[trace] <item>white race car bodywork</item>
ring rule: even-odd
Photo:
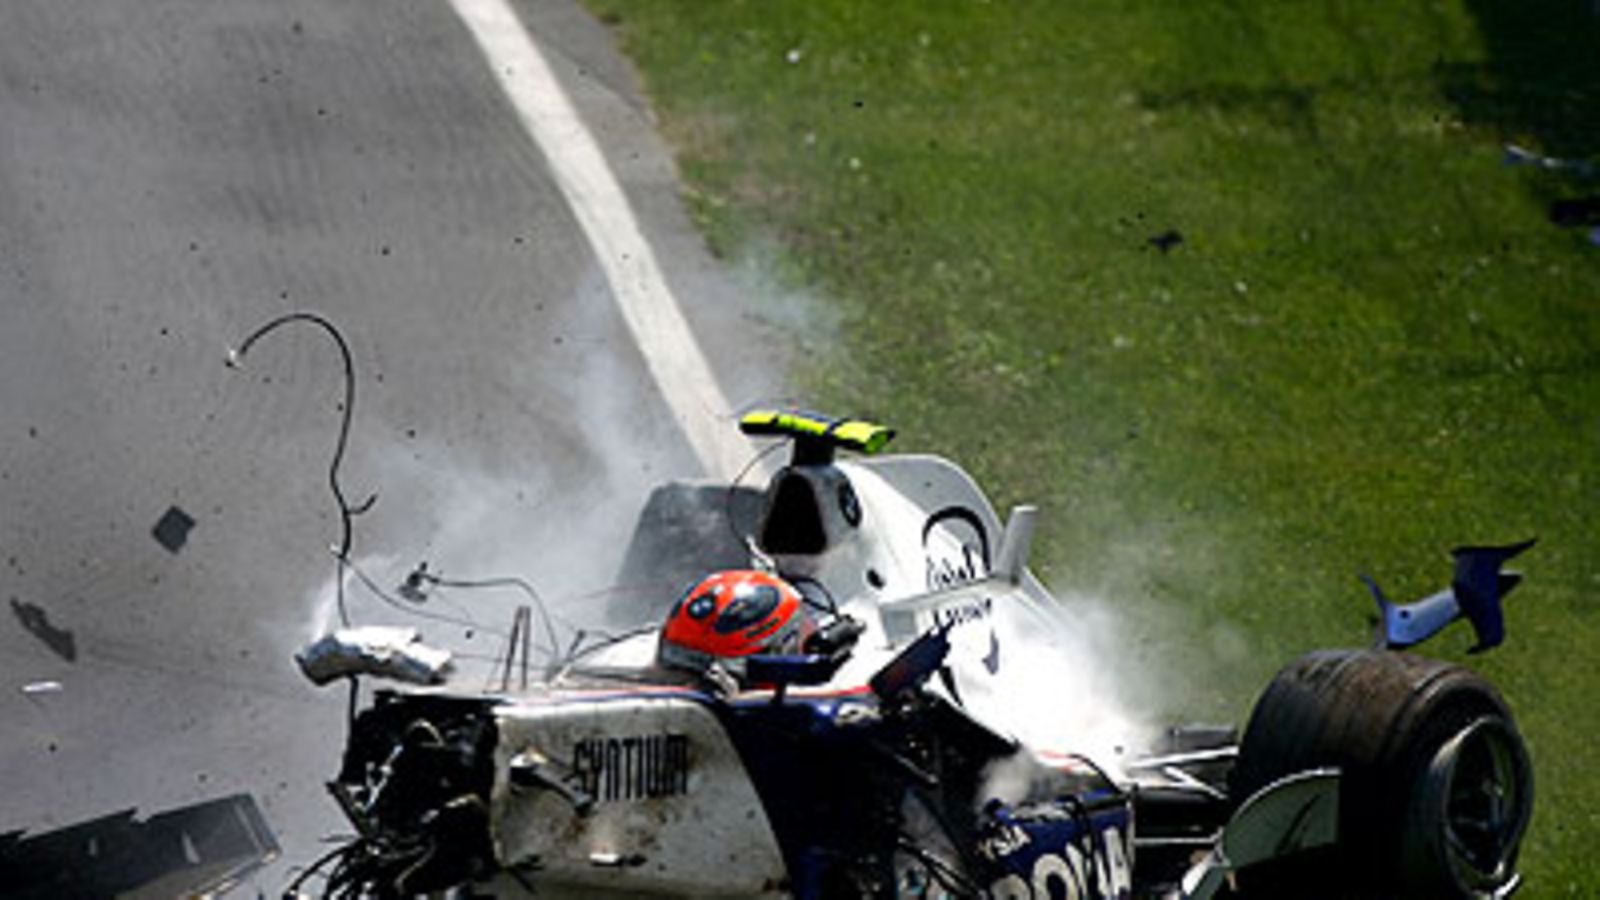
[[[496,854],[507,866],[537,859],[541,885],[563,885],[591,891],[618,890],[692,896],[779,896],[785,870],[777,842],[747,772],[722,727],[704,706],[671,689],[617,694],[602,691],[533,693],[498,714],[499,733],[491,807]],[[571,776],[595,803],[582,814],[556,792],[517,789],[507,776],[516,756],[532,751],[573,764]]]
[[[1168,729],[1162,743],[1133,747],[1107,723],[1025,733],[1087,690],[1084,683],[1022,663],[1075,622],[1026,567],[1035,513],[1019,506],[1003,524],[970,476],[944,458],[916,455],[834,460],[828,428],[797,439],[795,458],[762,492],[736,486],[676,483],[659,488],[642,513],[619,583],[664,585],[660,592],[612,614],[661,623],[682,588],[716,569],[766,568],[794,586],[819,616],[860,626],[844,649],[763,660],[789,674],[744,683],[718,668],[692,673],[660,666],[654,629],[572,656],[523,691],[386,693],[357,720],[334,793],[362,834],[333,880],[347,896],[393,896],[492,879],[499,896],[566,896],[1025,897],[1207,897],[1225,888],[1236,866],[1270,864],[1280,855],[1329,853],[1344,838],[1363,853],[1380,851],[1343,824],[1420,814],[1441,789],[1394,782],[1405,796],[1342,797],[1341,766],[1355,766],[1366,778],[1465,779],[1512,797],[1495,839],[1444,865],[1395,857],[1389,868],[1423,886],[1474,877],[1499,889],[1515,884],[1514,855],[1532,801],[1526,756],[1502,700],[1470,672],[1378,651],[1310,655],[1283,672],[1259,704],[1243,746],[1256,746],[1238,778],[1239,736],[1225,729]],[[1276,740],[1277,721],[1306,722],[1336,735],[1360,726],[1393,729],[1395,753],[1370,759],[1332,738],[1308,745]],[[1442,826],[1434,819],[1428,834],[1462,855],[1454,817]],[[1468,804],[1458,817],[1469,834],[1478,808]]]

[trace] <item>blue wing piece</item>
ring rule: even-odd
[[[1476,631],[1477,643],[1467,652],[1479,653],[1499,645],[1504,639],[1503,599],[1521,580],[1521,575],[1500,571],[1503,564],[1533,546],[1536,540],[1504,546],[1459,547],[1450,551],[1456,562],[1451,587],[1409,604],[1395,604],[1388,600],[1372,577],[1361,575],[1379,608],[1377,646],[1396,650],[1412,646],[1435,635],[1457,618],[1465,617]]]

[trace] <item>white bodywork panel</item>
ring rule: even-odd
[[[863,513],[855,527],[826,502],[821,503],[829,548],[817,555],[774,555],[780,575],[811,578],[821,583],[844,611],[868,626],[851,660],[840,670],[831,687],[845,689],[862,685],[898,650],[936,625],[950,624],[951,653],[948,661],[962,706],[976,719],[1007,734],[1002,639],[1036,632],[1056,602],[1022,563],[1015,568],[1016,581],[993,572],[1006,534],[991,505],[972,478],[943,457],[908,455],[839,462],[835,467],[854,487]]]
[[[911,455],[840,462],[834,467],[848,479],[859,498],[862,511],[859,525],[851,526],[828,497],[819,499],[829,547],[817,555],[776,555],[781,573],[809,576],[823,582],[841,603],[860,598],[876,604],[974,580],[986,575],[999,544],[1001,525],[987,498],[968,475],[941,457]],[[870,569],[876,571],[883,585],[876,588],[868,581]]]
[[[798,476],[810,483],[826,541],[821,553],[769,553],[781,577],[818,583],[841,611],[867,627],[849,659],[826,688],[832,691],[859,688],[910,641],[937,625],[951,624],[949,666],[961,705],[976,719],[1006,735],[1016,714],[1014,693],[1020,673],[1006,670],[1006,660],[1015,660],[1015,642],[1060,627],[1061,617],[1049,615],[1057,603],[1025,566],[1025,559],[1008,561],[1010,572],[995,571],[1007,535],[992,506],[972,478],[948,460],[926,454],[841,460],[831,465],[785,469],[775,479]],[[648,633],[587,656],[574,670],[646,669],[655,660],[656,636]],[[860,517],[852,524],[836,495],[847,482],[859,502]],[[777,490],[769,487],[765,518],[787,512],[773,507]],[[1076,746],[1037,748],[1055,752],[1091,749]],[[947,694],[941,683],[930,687]],[[666,605],[657,613],[664,621]]]
[[[496,710],[500,729],[492,817],[498,859],[507,867],[538,860],[532,881],[554,896],[642,894],[784,896],[785,866],[769,821],[732,743],[712,713],[688,691],[658,686],[673,677],[655,668],[657,634],[638,634],[588,655],[553,680]],[[768,553],[780,576],[817,584],[836,607],[867,626],[851,657],[828,685],[792,693],[834,693],[859,689],[904,646],[934,626],[950,624],[951,652],[948,662],[962,707],[976,720],[1007,734],[1006,690],[996,635],[1025,636],[1055,602],[1019,559],[1007,560],[1008,572],[995,572],[1005,535],[991,504],[967,474],[941,457],[897,456],[791,469],[812,484],[826,540],[821,553]],[[627,787],[598,780],[597,803],[586,816],[553,790],[512,788],[507,778],[510,760],[532,749],[554,761],[586,764],[595,746],[617,755],[626,781],[625,742],[655,742],[647,752],[661,754],[660,741],[687,741],[687,771],[638,775]],[[860,504],[854,523],[837,492],[846,481]],[[687,777],[675,788],[664,788],[659,778]]]
[[[784,470],[778,479],[795,472],[811,483],[826,540],[821,553],[770,554],[780,576],[818,583],[841,611],[867,626],[852,655],[828,686],[833,691],[860,687],[902,647],[937,624],[952,623],[950,664],[961,700],[974,717],[1005,732],[1004,717],[987,715],[988,708],[1003,700],[1004,684],[999,680],[1000,634],[1021,635],[1033,631],[1055,601],[1023,565],[1016,568],[1017,581],[992,574],[1006,534],[989,501],[968,474],[940,456],[905,455],[840,461],[832,465]],[[643,635],[590,655],[577,669],[644,668],[654,661],[655,635]],[[859,502],[860,518],[852,524],[835,495],[841,484],[848,482]],[[771,509],[770,488],[768,516],[785,512]]]
[[[689,895],[781,896],[785,868],[770,825],[746,771],[722,727],[704,705],[681,692],[647,690],[626,695],[555,691],[497,709],[496,780],[491,800],[497,856],[507,866],[538,861],[537,884],[565,884],[603,891]],[[530,749],[560,763],[595,799],[592,810],[581,816],[570,802],[552,790],[514,787],[507,780],[511,758]]]

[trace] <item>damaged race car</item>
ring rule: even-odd
[[[1500,567],[1528,546],[1457,548],[1452,586],[1414,604],[1394,605],[1369,581],[1380,610],[1376,638],[1366,649],[1316,651],[1289,664],[1267,685],[1244,728],[1174,727],[1106,757],[1092,734],[1045,747],[1014,737],[1004,680],[1030,630],[1061,621],[1062,607],[1027,568],[1036,511],[1020,506],[1002,523],[972,478],[946,459],[922,455],[879,455],[893,433],[872,423],[789,412],[755,412],[741,419],[745,433],[789,440],[792,456],[764,488],[685,482],[661,486],[647,502],[626,555],[623,581],[694,586],[619,612],[651,624],[629,636],[560,653],[533,682],[512,687],[510,652],[501,691],[459,691],[447,683],[384,689],[354,720],[332,793],[358,835],[301,876],[323,876],[325,896],[628,896],[1109,898],[1247,896],[1504,897],[1519,886],[1516,861],[1534,797],[1529,756],[1506,703],[1486,680],[1464,668],[1399,651],[1466,617],[1484,650],[1503,639],[1501,600],[1518,579]],[[335,633],[298,657],[315,681],[371,673],[416,682],[441,682],[442,660],[404,633]],[[532,617],[518,618],[525,666]],[[1066,680],[1044,689],[1064,696],[1077,688]]]

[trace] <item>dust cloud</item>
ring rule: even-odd
[[[1149,743],[1161,728],[1143,699],[1158,680],[1157,674],[1131,670],[1124,650],[1131,636],[1117,607],[1103,598],[1080,593],[1055,593],[1058,604],[1008,616],[996,616],[993,624],[999,664],[991,677],[977,682],[968,702],[986,712],[985,719],[1034,749],[1050,754],[1081,754],[1112,770]]]
[[[351,623],[418,627],[427,643],[454,651],[461,687],[477,687],[502,655],[517,606],[533,604],[536,652],[550,644],[538,605],[542,603],[564,648],[582,631],[591,635],[633,629],[645,622],[616,620],[612,598],[619,592],[646,592],[642,606],[665,608],[685,585],[632,585],[615,583],[638,515],[654,488],[668,481],[703,477],[687,444],[632,357],[631,347],[611,343],[616,331],[615,308],[597,274],[579,287],[580,294],[555,329],[572,351],[556,360],[504,360],[498,370],[508,398],[549,398],[541,409],[485,409],[454,416],[429,429],[396,428],[371,416],[359,421],[351,436],[352,460],[344,482],[380,494],[373,511],[355,519],[354,552],[344,574],[344,595]],[[277,638],[285,657],[339,625],[335,560],[329,555],[326,576],[301,599],[305,623],[292,646]],[[758,374],[737,373],[741,408],[768,394],[781,372],[768,365]],[[446,583],[425,585],[421,603],[408,598],[398,587],[421,565]],[[736,428],[737,409],[724,410],[727,428]],[[496,581],[476,588],[447,583]],[[389,385],[402,380],[390,366]]]
[[[998,723],[1027,745],[1053,753],[1081,754],[1118,776],[1127,762],[1160,750],[1168,731],[1175,726],[1239,724],[1219,712],[1211,694],[1253,650],[1239,628],[1229,622],[1208,620],[1172,598],[1173,585],[1189,583],[1198,567],[1213,583],[1232,583],[1238,563],[1198,536],[1148,529],[1107,527],[1106,545],[1095,567],[1045,566],[1055,604],[997,621],[997,636],[1005,658],[992,683],[989,705],[998,711]]]

